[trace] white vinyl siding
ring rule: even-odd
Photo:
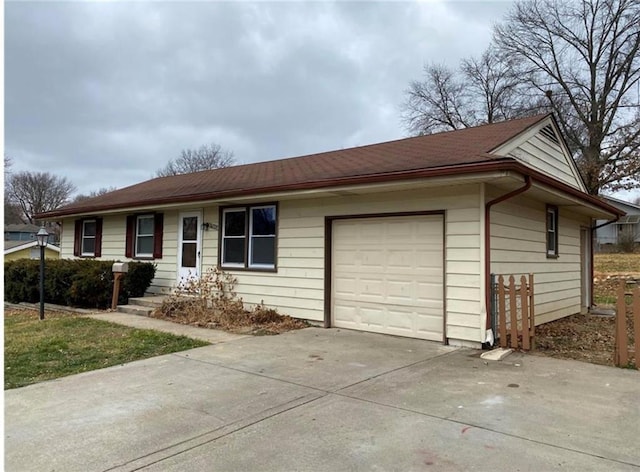
[[[277,308],[279,312],[293,316],[320,322],[324,321],[324,252],[325,216],[332,216],[445,210],[445,251],[447,260],[445,264],[447,327],[447,336],[454,345],[458,339],[472,344],[482,342],[484,318],[480,315],[482,299],[479,286],[481,269],[480,252],[480,209],[479,185],[462,185],[419,190],[284,201],[279,202],[277,273],[231,272],[238,278],[237,293],[245,302],[253,304],[263,303]]]
[[[170,292],[175,285],[177,265],[177,211],[165,211],[164,216],[163,241],[163,257],[152,262],[156,265],[156,275],[148,291],[153,293]],[[105,260],[134,261],[125,257],[126,215],[103,216],[102,245],[102,253],[99,260]],[[60,258],[73,258],[73,247],[74,219],[63,219],[63,232]],[[214,230],[205,234],[210,234],[217,239],[217,234]]]
[[[226,270],[237,277],[236,293],[248,304],[264,303],[277,309],[281,313],[318,322],[324,321],[324,258],[325,216],[430,211],[445,210],[445,300],[447,337],[452,344],[466,343],[477,346],[483,341],[484,318],[481,312],[483,297],[480,290],[481,271],[480,248],[480,220],[483,209],[480,205],[480,184],[469,184],[416,190],[280,201],[278,208],[277,273]],[[163,258],[155,261],[158,271],[149,292],[169,292],[175,285],[177,265],[177,229],[178,211],[164,211]],[[126,223],[125,214],[103,217],[102,259],[124,260]],[[217,264],[219,229],[202,232],[203,272]],[[63,221],[63,234],[62,258],[73,258],[73,219]],[[219,225],[219,208],[215,206],[204,206],[203,221]]]
[[[575,168],[569,161],[570,157],[564,154],[560,145],[555,143],[541,133],[540,132],[520,145],[508,154],[525,163],[531,167],[549,176],[559,180],[577,189],[583,188],[579,182],[579,177],[576,173]]]
[[[558,258],[547,259],[546,226],[546,205],[521,196],[493,206],[491,213],[491,273],[509,275],[534,274],[536,325],[581,312],[581,282],[580,227],[589,225],[589,218],[570,217],[572,212],[559,207],[558,236]],[[500,194],[496,193],[490,199]]]

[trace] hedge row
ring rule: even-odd
[[[108,308],[111,304],[113,289],[113,280],[112,265],[114,261],[51,259],[46,259],[45,264],[45,302],[61,305],[88,308]],[[26,302],[35,303],[39,301],[39,284],[40,264],[39,260],[21,259],[5,263],[5,283],[4,290],[5,300],[14,303]],[[156,267],[152,262],[130,262],[128,272],[122,280],[118,303],[126,304],[129,298],[143,296],[155,275]]]

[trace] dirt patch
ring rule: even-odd
[[[547,323],[536,328],[536,350],[531,353],[552,357],[579,360],[596,364],[613,366],[615,317],[611,317],[595,315],[581,315],[577,314],[553,322]],[[633,343],[631,311],[629,308],[627,316],[627,323],[629,339]]]
[[[615,338],[615,316],[606,316],[590,314],[584,315],[577,314],[536,327],[536,350],[532,353],[553,357],[578,360],[597,364],[614,366],[613,358]],[[640,281],[640,275],[608,273],[601,270],[594,272],[594,299],[599,310],[614,312],[620,280],[628,281],[627,288],[627,293],[631,292],[635,280]],[[626,295],[627,311],[627,329],[631,351],[634,343],[631,297]]]

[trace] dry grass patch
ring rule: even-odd
[[[594,277],[620,274],[631,275],[636,275],[640,276],[640,253],[624,253],[618,254],[613,253],[609,254],[594,254]]]
[[[240,334],[267,335],[279,334],[287,331],[304,328],[309,326],[306,322],[281,314],[276,311],[261,304],[249,309],[245,308],[243,301],[237,295],[234,290],[236,282],[235,277],[217,268],[212,268],[199,278],[186,281],[157,309],[151,315],[152,317],[189,325],[214,329],[219,329]]]

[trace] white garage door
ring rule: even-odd
[[[333,222],[332,239],[332,326],[439,341],[443,341],[443,217],[439,215],[428,216],[391,217],[337,220]]]

